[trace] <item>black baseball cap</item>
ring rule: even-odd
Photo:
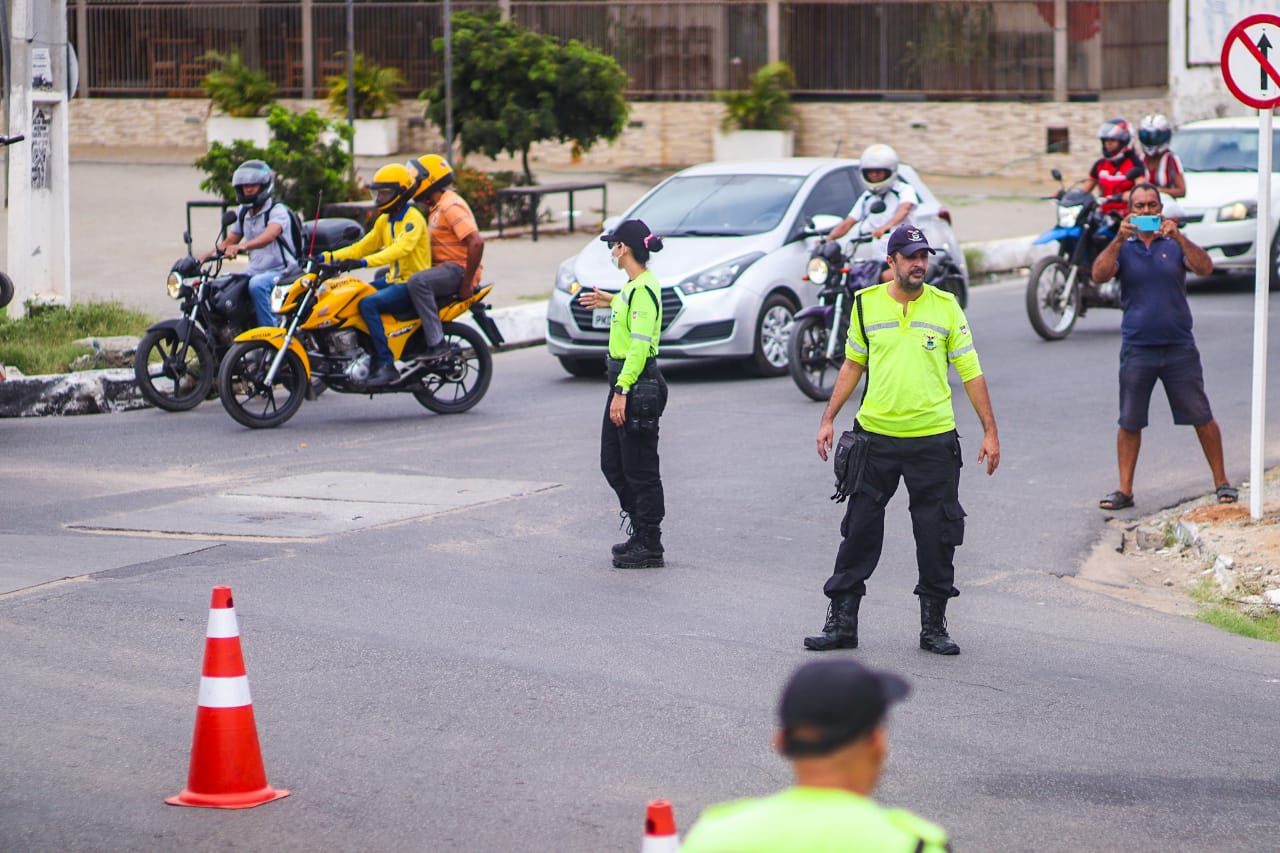
[[[622,221],[613,231],[606,233],[600,237],[601,241],[608,243],[621,242],[635,251],[647,248],[646,242],[652,233],[647,225],[643,221],[636,219]]]
[[[935,250],[931,248],[923,232],[917,227],[910,225],[901,225],[890,236],[887,249],[889,255],[900,253],[904,255],[911,255],[923,249],[927,250],[932,254],[936,254]]]
[[[907,697],[910,691],[908,683],[898,675],[871,670],[849,657],[810,662],[802,666],[793,674],[784,688],[778,705],[778,715],[783,737],[782,751],[788,757],[795,758],[825,755],[867,734],[882,721],[891,705]]]

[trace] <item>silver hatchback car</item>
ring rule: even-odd
[[[651,257],[649,267],[661,282],[663,315],[660,357],[742,359],[756,375],[779,375],[786,372],[788,339],[794,313],[815,303],[819,288],[803,280],[814,237],[806,235],[808,221],[818,215],[845,217],[863,190],[855,159],[792,158],[783,160],[709,163],[685,169],[657,185],[622,216],[605,222],[606,230],[624,219],[639,218],[664,239],[664,251]],[[594,237],[578,254],[561,263],[547,311],[547,347],[569,373],[580,376],[601,376],[609,329],[608,309],[589,310],[574,297],[581,287],[617,291],[623,283],[623,274],[612,266],[606,245]],[[960,271],[967,297],[967,270],[948,215],[911,167],[902,164],[898,172],[917,192],[922,202],[911,219]]]

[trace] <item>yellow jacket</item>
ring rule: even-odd
[[[389,283],[405,282],[413,273],[431,268],[431,250],[427,223],[422,213],[412,205],[408,205],[394,220],[388,213],[380,215],[369,232],[357,242],[330,253],[330,260],[365,259],[370,267],[391,265],[385,280]]]

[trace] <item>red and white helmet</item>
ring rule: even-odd
[[[1130,144],[1132,137],[1130,124],[1124,118],[1114,118],[1101,123],[1097,136],[1103,144],[1102,149],[1104,156],[1118,157]],[[1105,146],[1106,140],[1113,140],[1120,143],[1120,150],[1114,155],[1108,155]]]
[[[1172,127],[1167,117],[1162,114],[1154,114],[1146,116],[1141,120],[1138,133],[1140,141],[1145,152],[1150,154],[1163,151],[1171,139],[1172,133]]]

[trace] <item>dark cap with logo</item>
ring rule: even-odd
[[[909,256],[921,250],[927,250],[932,254],[937,253],[930,246],[924,234],[918,227],[911,225],[901,225],[890,236],[887,249],[889,255],[897,253]]]
[[[643,221],[635,219],[622,221],[613,231],[601,235],[600,240],[607,243],[622,243],[635,251],[642,249],[651,249],[650,243],[652,236],[650,229]]]
[[[867,734],[882,721],[891,705],[905,698],[911,692],[908,683],[896,674],[871,670],[849,657],[810,662],[797,669],[784,688],[778,705],[778,714],[783,736],[783,752],[787,757],[796,758],[825,755]]]

